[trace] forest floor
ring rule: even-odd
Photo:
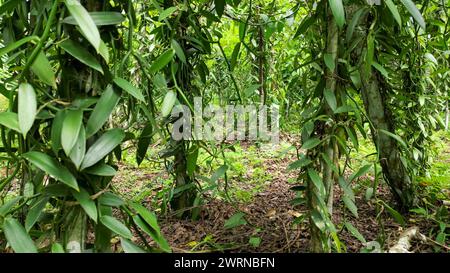
[[[234,151],[225,151],[228,167],[226,184],[222,178],[214,187],[199,183],[209,189],[203,191],[202,198],[196,208],[200,211],[196,219],[179,220],[166,207],[167,196],[170,192],[171,179],[165,170],[162,162],[157,160],[157,154],[151,155],[141,166],[137,168],[131,152],[120,166],[120,171],[114,182],[116,191],[135,201],[143,202],[151,209],[157,211],[162,232],[175,252],[308,252],[309,237],[305,205],[292,204],[297,194],[289,188],[298,184],[296,171],[287,171],[288,165],[297,159],[295,148],[298,144],[298,140],[286,134],[279,145],[247,143],[234,143]],[[418,243],[413,245],[412,251],[421,252],[448,251],[449,239],[445,233],[448,226],[448,200],[450,200],[450,135],[439,134],[442,144],[436,148],[436,160],[432,167],[431,178],[420,178],[420,191],[427,198],[422,198],[424,205],[415,209],[405,217],[400,216],[388,205],[393,203],[392,196],[386,184],[380,183],[374,197],[367,199],[366,194],[367,188],[373,185],[374,175],[373,170],[351,183],[355,192],[358,217],[353,216],[345,207],[341,199],[342,189],[336,184],[335,191],[333,220],[338,230],[338,236],[348,252],[360,252],[366,249],[366,243],[376,241],[381,244],[380,249],[386,250],[396,242],[401,232],[412,226],[417,226],[420,232],[437,242],[429,244]],[[366,164],[373,164],[374,159],[367,155],[373,154],[373,148],[368,141],[362,145],[359,151],[352,154],[354,170]],[[205,176],[211,176],[224,162],[220,159],[211,160],[204,155],[199,154],[200,172]],[[353,232],[346,228],[345,223],[349,223],[357,229],[360,234]],[[436,238],[440,228],[444,235]],[[148,150],[158,150],[156,146]]]

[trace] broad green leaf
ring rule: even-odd
[[[71,40],[67,40],[59,44],[59,46],[82,63],[86,65],[103,74],[104,73],[102,67],[95,57],[79,44]]]
[[[101,40],[100,35],[98,29],[90,15],[86,10],[80,3],[79,0],[65,0],[64,2],[70,13],[73,17],[77,24],[80,28],[83,34],[86,38],[96,50],[98,52],[99,52]]]
[[[130,241],[126,239],[122,238],[121,239],[121,245],[125,253],[145,253],[145,251],[141,248]]]
[[[59,243],[55,243],[52,245],[51,252],[54,253],[65,253],[63,246]]]
[[[61,141],[61,137],[62,127],[65,119],[66,111],[62,110],[61,110],[56,113],[56,114],[54,119],[52,123],[51,133],[52,149],[56,156],[57,155],[59,150],[62,148]]]
[[[56,89],[56,81],[54,72],[47,58],[43,52],[44,51],[40,51],[31,67],[31,69],[36,76],[44,83]]]
[[[0,124],[4,126],[17,132],[21,133],[21,131],[19,127],[18,116],[16,113],[8,112],[0,112]]]
[[[366,243],[366,241],[362,234],[350,223],[349,222],[345,222],[344,224],[347,230],[357,239],[361,242],[364,243]]]
[[[316,16],[310,16],[306,18],[300,23],[300,24],[294,36],[294,39],[298,37],[300,35],[304,34],[308,29],[316,20]]]
[[[62,182],[72,188],[78,191],[79,190],[77,182],[75,178],[65,166],[61,165],[58,161],[44,153],[33,151],[26,153],[22,156],[33,164],[38,168],[45,172],[57,180]]]
[[[400,15],[397,6],[391,1],[393,0],[385,0],[385,2],[388,8],[392,14],[394,18],[400,27],[402,26],[401,16]]]
[[[224,176],[227,170],[228,170],[228,166],[226,165],[222,165],[217,169],[211,177],[210,181],[213,183],[215,182],[223,176]]]
[[[163,118],[169,116],[177,100],[177,93],[171,90],[169,91],[168,91],[164,98],[162,105],[162,110],[161,110]]]
[[[33,42],[37,43],[39,41],[39,37],[37,36],[29,36],[24,38],[23,38],[2,48],[0,48],[0,56],[7,54],[12,51],[15,50],[25,44],[29,42]]]
[[[342,198],[343,201],[345,205],[353,215],[357,218],[358,218],[358,214],[356,205],[354,203],[348,196],[344,195]]]
[[[80,204],[86,213],[93,221],[97,223],[98,216],[97,209],[95,202],[91,199],[89,194],[84,188],[80,188],[79,192],[77,192],[73,191],[72,193],[75,198]]]
[[[231,229],[242,225],[246,225],[247,223],[247,222],[244,218],[245,214],[242,212],[238,212],[225,221],[224,226],[225,229]]]
[[[372,66],[376,68],[385,78],[389,78],[389,76],[387,70],[381,65],[376,62],[372,61]]]
[[[222,17],[223,14],[225,9],[226,3],[226,1],[224,0],[214,0],[215,8],[216,11],[219,18]]]
[[[4,220],[3,225],[3,229],[6,239],[16,253],[38,253],[37,249],[32,240],[28,234],[23,226],[15,219],[9,217]]]
[[[4,217],[11,212],[11,211],[18,202],[23,199],[23,196],[18,196],[8,201],[1,206],[0,207],[0,216],[3,217]]]
[[[153,127],[151,124],[147,124],[144,128],[139,138],[137,146],[136,157],[136,161],[139,166],[145,158],[149,145],[150,145],[153,133]]]
[[[305,157],[302,158],[288,165],[287,170],[287,171],[291,171],[297,169],[302,168],[312,163],[312,161]]]
[[[142,94],[141,90],[140,90],[132,85],[131,83],[124,79],[120,78],[115,78],[114,81],[115,84],[131,95],[137,99],[143,102],[145,102],[145,99],[143,95]]]
[[[240,42],[236,44],[233,50],[232,55],[230,61],[231,70],[233,71],[238,61],[239,52],[240,50],[241,44]]]
[[[178,10],[178,8],[176,7],[170,7],[166,9],[161,12],[159,16],[158,21],[161,21],[172,15],[174,12]]]
[[[94,165],[102,159],[117,147],[122,142],[125,137],[125,132],[121,129],[111,129],[103,134],[88,150],[84,158],[83,162],[81,166],[81,170],[83,170]]]
[[[109,53],[109,49],[105,43],[101,40],[100,43],[99,51],[98,52],[103,58],[107,64],[109,63],[109,59],[110,57]]]
[[[406,144],[401,137],[397,135],[382,129],[379,129],[379,132],[384,134],[395,139],[397,141],[404,147],[407,148],[407,145]]]
[[[355,13],[352,17],[352,19],[346,31],[346,41],[349,42],[353,36],[353,34],[362,16],[368,10],[364,7],[362,8],[361,8],[357,11]]]
[[[131,239],[133,236],[130,230],[122,223],[118,220],[113,217],[105,215],[104,215],[100,217],[100,222],[105,226],[120,236],[121,236],[127,239]]]
[[[139,204],[135,203],[130,203],[130,205],[142,218],[153,230],[159,237],[161,235],[160,228],[157,222],[157,218],[155,214],[143,206]]]
[[[35,201],[30,207],[27,214],[25,221],[25,229],[26,229],[28,233],[37,221],[42,213],[49,199],[46,197],[44,197]]]
[[[83,112],[82,110],[69,110],[66,115],[62,126],[61,135],[61,143],[63,148],[66,155],[70,155],[70,152],[74,146],[79,136],[80,131],[82,126]]]
[[[194,173],[197,165],[197,161],[199,153],[199,151],[198,147],[195,146],[195,149],[194,149],[188,154],[187,159],[187,172],[189,176],[193,176]]]
[[[69,156],[72,161],[75,165],[78,170],[80,166],[84,158],[84,157],[86,150],[86,139],[85,130],[83,126],[81,126],[78,137],[75,143],[75,144],[70,152]]]
[[[322,179],[319,175],[315,170],[310,168],[309,170],[308,168],[308,175],[314,185],[317,189],[321,196],[321,197],[325,197],[326,196],[326,192],[324,184]]]
[[[36,93],[35,92],[33,86],[27,83],[23,83],[19,85],[18,96],[18,119],[20,130],[25,137],[32,126],[36,117],[37,107]]]
[[[335,62],[334,55],[332,54],[327,53],[325,54],[324,55],[324,61],[327,67],[330,71],[334,71],[335,69]]]
[[[430,53],[425,53],[424,57],[433,63],[433,64],[438,65],[438,62],[436,58]]]
[[[105,192],[100,196],[99,201],[100,204],[106,206],[115,207],[119,207],[125,204],[125,202],[118,196],[110,192]]]
[[[409,12],[412,15],[415,20],[423,30],[426,30],[426,25],[425,21],[420,12],[417,8],[413,1],[409,0],[401,0],[401,1]]]
[[[400,213],[394,209],[384,202],[380,200],[380,201],[387,210],[395,220],[395,221],[405,227],[406,223],[404,219]]]
[[[371,164],[367,164],[367,165],[362,166],[358,171],[352,174],[349,178],[350,181],[353,181],[358,178],[368,173],[372,166]]]
[[[315,147],[321,143],[321,140],[317,138],[313,137],[314,138],[311,138],[304,142],[302,146],[302,149],[306,149],[305,150],[314,148]]]
[[[326,227],[325,222],[322,216],[316,211],[312,211],[311,214],[311,218],[316,227],[323,232],[325,231]]]
[[[324,91],[324,95],[325,99],[330,107],[332,111],[335,111],[337,107],[337,102],[335,94],[332,90],[325,88]]]
[[[85,169],[84,172],[90,174],[100,176],[104,176],[108,177],[109,176],[111,177],[116,175],[117,171],[112,167],[104,163],[100,163],[92,167]]]
[[[3,1],[1,6],[0,7],[0,15],[4,15],[2,14],[6,12],[10,12],[16,8],[22,1],[20,0],[10,0],[6,1]]]
[[[178,42],[176,40],[172,39],[171,45],[179,59],[184,63],[186,64],[186,57],[182,48]]]
[[[169,49],[166,51],[157,58],[153,63],[150,68],[150,72],[152,73],[156,73],[157,72],[167,65],[172,60],[175,53],[176,52],[172,49]]]
[[[121,24],[125,19],[125,18],[122,14],[118,12],[105,11],[101,11],[99,12],[89,12],[89,14],[96,26],[115,25]],[[65,18],[62,22],[66,24],[77,25],[79,25],[73,16],[70,16]]]
[[[105,92],[102,95],[98,101],[87,122],[86,127],[86,137],[89,138],[99,131],[105,123],[109,118],[112,112],[116,106],[120,99],[120,94],[114,90],[112,86],[108,85]]]
[[[328,0],[331,10],[335,19],[337,25],[341,28],[344,26],[345,22],[345,13],[343,5],[342,0]]]

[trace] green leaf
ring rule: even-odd
[[[37,221],[42,213],[49,199],[46,196],[35,201],[30,207],[27,214],[25,222],[25,228],[28,233]]]
[[[302,149],[309,150],[307,149],[311,149],[315,147],[321,143],[321,140],[317,138],[313,137],[314,138],[311,138],[304,142],[302,146]]]
[[[23,226],[15,219],[9,217],[4,220],[3,225],[3,229],[6,239],[16,253],[38,253],[37,249],[32,240],[28,234]]]
[[[349,222],[345,222],[344,224],[347,230],[357,239],[361,242],[364,243],[366,243],[366,241],[362,234],[350,223]]]
[[[121,13],[117,12],[106,11],[102,11],[100,12],[89,12],[89,14],[96,26],[117,25],[122,23],[125,19],[125,18]],[[65,18],[62,22],[66,24],[77,25],[78,25],[77,21],[76,20],[73,16],[70,16]]]
[[[78,0],[64,0],[65,4],[71,14],[80,28],[82,33],[91,44],[95,48],[97,52],[99,52],[101,41],[100,35],[98,29],[90,15],[86,10],[80,3]]]
[[[131,95],[137,99],[143,102],[145,102],[145,99],[143,95],[142,94],[141,90],[140,90],[132,85],[131,83],[124,79],[120,78],[115,78],[114,81],[115,84]]]
[[[18,202],[23,199],[23,196],[18,196],[8,201],[1,206],[0,207],[0,216],[3,217],[4,217],[11,212],[11,211]]]
[[[89,194],[84,188],[80,188],[79,192],[77,192],[73,191],[72,193],[75,198],[80,204],[86,213],[93,221],[97,223],[98,216],[97,209],[95,202],[91,199]]]
[[[371,164],[367,164],[367,165],[362,166],[358,171],[352,174],[349,178],[350,182],[351,182],[360,177],[368,173],[372,166]]]
[[[28,133],[34,122],[36,115],[37,109],[37,105],[36,94],[34,90],[33,86],[27,83],[23,83],[19,85],[18,96],[18,119],[20,130],[24,136]]]
[[[83,112],[82,110],[69,110],[66,115],[62,126],[61,135],[61,143],[63,148],[66,155],[70,155],[71,151],[78,139],[80,132],[82,126]]]
[[[376,62],[372,61],[372,66],[376,68],[385,78],[389,78],[389,76],[387,70],[381,65]]]
[[[260,246],[261,242],[261,238],[259,237],[250,237],[249,242],[250,245],[256,248]]]
[[[367,11],[368,10],[364,7],[355,12],[349,25],[347,28],[346,33],[346,41],[349,42],[353,36],[354,30],[355,32],[356,27],[359,23],[360,18],[361,20],[362,15],[366,13]]]
[[[17,132],[21,133],[21,131],[19,127],[18,116],[16,113],[8,112],[0,112],[0,124],[4,126]]]
[[[406,144],[401,137],[397,135],[382,129],[379,129],[379,133],[380,132],[388,136],[393,138],[397,141],[405,148],[407,148],[407,145]]]
[[[195,171],[197,165],[197,161],[199,153],[199,149],[196,145],[195,148],[188,154],[187,159],[187,174],[192,177]]]
[[[345,13],[343,5],[342,0],[328,0],[329,4],[334,17],[337,25],[341,28],[344,26],[345,22]]]
[[[357,208],[353,201],[346,195],[345,194],[342,198],[343,201],[345,205],[353,215],[357,218],[358,218],[358,215]]]
[[[162,106],[161,112],[163,117],[165,117],[169,116],[177,100],[177,93],[171,90],[166,93],[166,94],[163,101]]]
[[[335,94],[332,90],[325,88],[324,91],[324,95],[325,99],[330,107],[332,111],[335,111],[337,107],[337,102]]]
[[[153,131],[153,127],[151,124],[147,124],[144,128],[139,138],[137,147],[136,156],[136,161],[138,165],[140,165],[144,159],[152,139]]]
[[[57,155],[59,150],[62,148],[61,143],[61,137],[62,127],[64,123],[66,112],[63,110],[59,110],[56,114],[54,119],[52,123],[51,134],[51,142],[53,152]]]
[[[172,60],[175,53],[173,49],[169,49],[166,51],[156,59],[153,63],[150,68],[150,72],[153,73],[155,73],[162,69],[164,67]]]
[[[69,156],[72,161],[78,170],[84,158],[84,157],[86,150],[86,139],[85,130],[83,126],[81,126],[78,137],[75,143],[75,144],[70,152]]]
[[[125,253],[145,253],[145,251],[130,241],[126,239],[122,238],[121,239],[121,245]]]
[[[288,172],[297,169],[302,168],[312,163],[312,161],[305,157],[302,158],[288,165],[287,170]]]
[[[225,9],[226,3],[226,1],[224,0],[214,0],[215,8],[216,11],[219,18],[222,17],[223,14]]]
[[[308,29],[316,20],[316,16],[310,16],[306,18],[305,18],[300,24],[293,38],[295,39],[296,38],[301,35],[305,33]]]
[[[21,2],[21,0],[11,0],[7,1],[2,1],[3,4],[0,7],[0,15],[4,15],[2,14],[6,12],[10,12],[16,8]]]
[[[413,1],[409,0],[401,0],[401,1],[409,12],[412,15],[415,20],[423,30],[426,30],[426,25],[425,21],[420,12],[417,8]]]
[[[317,188],[319,193],[322,196],[320,197],[324,197],[326,196],[326,192],[322,178],[319,175],[314,169],[309,168],[308,171],[308,175],[311,180],[316,188]]]
[[[227,165],[223,165],[217,169],[211,177],[210,182],[213,183],[217,181],[220,178],[225,175],[226,171],[228,170],[228,166]]]
[[[176,7],[170,7],[166,9],[161,12],[159,16],[158,21],[161,21],[167,18],[173,14],[174,12],[178,10],[178,8]]]
[[[99,176],[112,177],[116,175],[117,171],[112,167],[104,163],[100,163],[92,167],[85,169],[84,172],[90,174]]]
[[[233,50],[232,55],[230,61],[231,71],[233,71],[238,61],[239,52],[240,50],[241,44],[240,42],[236,44]]]
[[[56,81],[54,72],[47,58],[43,52],[44,51],[40,51],[31,67],[31,69],[36,76],[44,83],[56,89]]]
[[[99,131],[111,115],[112,112],[116,106],[120,99],[120,94],[114,90],[112,86],[108,85],[105,92],[102,95],[98,101],[87,122],[86,127],[86,137],[89,138]]]
[[[67,40],[59,44],[59,46],[82,63],[86,65],[103,74],[104,73],[102,67],[95,57],[79,44],[71,40]]]
[[[125,132],[121,129],[111,129],[102,135],[88,150],[84,158],[83,162],[81,166],[81,170],[83,170],[94,165],[102,159],[117,147],[122,142],[125,137]]]
[[[311,212],[311,218],[316,227],[323,232],[325,231],[326,227],[325,222],[323,218],[318,212],[314,210],[314,211]]]
[[[244,218],[245,214],[242,212],[238,212],[225,221],[224,226],[225,229],[231,229],[242,225],[246,225],[247,223],[247,222]]]
[[[131,239],[133,236],[130,230],[122,223],[118,220],[113,217],[105,215],[104,215],[100,217],[100,222],[109,229],[119,235],[127,239]]]
[[[407,225],[404,219],[400,213],[394,209],[384,202],[380,200],[379,200],[387,210],[391,216],[395,219],[395,221],[403,226]]]
[[[110,192],[105,192],[100,196],[99,201],[100,204],[106,206],[115,207],[119,207],[124,205],[125,203],[120,197]]]
[[[326,53],[325,55],[324,53],[324,61],[327,67],[330,71],[334,71],[335,69],[335,59],[333,54]]]
[[[176,40],[172,39],[171,45],[179,59],[185,64],[186,64],[186,58],[183,50],[180,45]]]
[[[52,246],[51,251],[53,253],[65,253],[64,249],[62,245],[58,243],[54,243]]]
[[[78,186],[77,182],[75,178],[65,166],[61,165],[58,161],[44,153],[33,151],[26,153],[22,156],[33,164],[38,168],[45,172],[57,180],[62,182],[72,188],[78,191]]]
[[[12,51],[31,41],[36,43],[39,41],[39,37],[37,36],[29,36],[24,38],[23,38],[18,41],[11,43],[6,46],[2,48],[0,48],[0,56],[7,54]]]
[[[391,1],[393,0],[385,0],[385,2],[388,8],[392,14],[394,18],[400,27],[402,26],[401,16],[400,15],[397,6]]]

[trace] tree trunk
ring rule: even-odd
[[[381,129],[390,132],[395,132],[395,128],[386,105],[386,101],[382,95],[380,83],[378,78],[379,74],[375,71],[368,72],[366,68],[362,67],[360,69],[362,84],[362,95],[366,111],[373,126],[372,131],[372,137],[378,151],[379,158],[382,168],[384,177],[395,197],[398,202],[399,208],[404,211],[411,207],[413,203],[414,193],[412,182],[407,170],[401,161],[399,148],[396,140],[389,136],[380,132]]]

